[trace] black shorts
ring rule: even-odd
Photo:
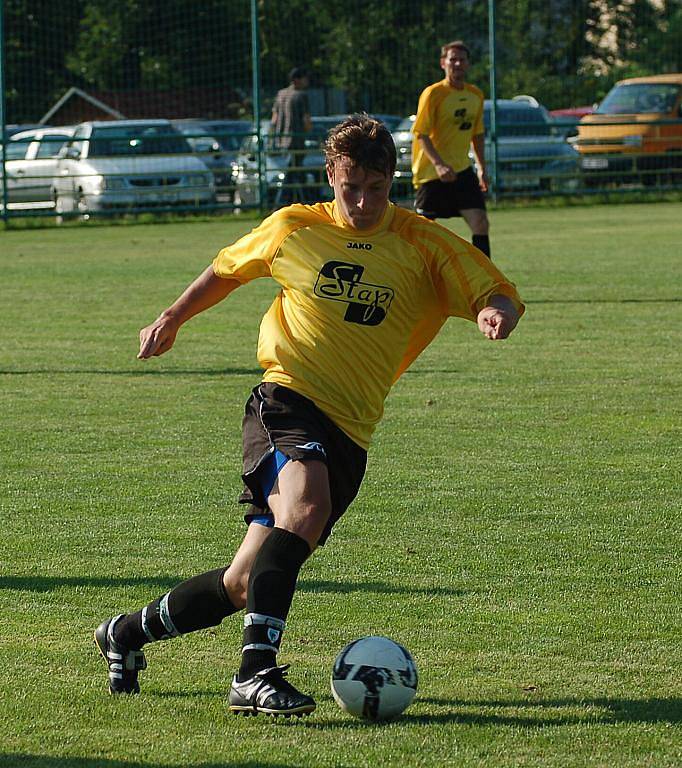
[[[350,438],[323,413],[311,400],[288,388],[271,382],[264,382],[255,388],[246,404],[243,422],[243,477],[245,488],[238,501],[251,505],[244,517],[247,523],[256,521],[268,524],[266,516],[273,518],[267,506],[267,496],[276,476],[275,460],[277,456],[296,461],[319,460],[326,464],[329,476],[332,511],[318,544],[324,544],[333,526],[344,513],[358,493],[366,468],[367,452]]]
[[[430,219],[441,218],[448,218],[461,216],[461,210],[472,209],[486,209],[485,197],[480,188],[478,180],[473,168],[470,167],[458,173],[455,182],[444,182],[438,179],[426,182],[417,189],[414,206],[417,213]]]

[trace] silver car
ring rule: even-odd
[[[239,149],[244,139],[252,130],[251,122],[239,120],[182,119],[184,120],[173,120],[172,124],[183,134],[194,151],[213,174],[217,193],[229,202],[232,198],[234,193],[233,176],[232,172]]]
[[[110,213],[159,209],[208,207],[216,201],[213,176],[202,162],[192,151],[185,138],[166,120],[88,121],[77,126],[72,137],[60,153],[53,185],[55,211],[58,217],[77,215],[87,219],[91,213]]]
[[[301,169],[302,183],[290,184],[287,179],[290,162],[289,152],[275,148],[270,135],[271,125],[268,120],[261,123],[261,135],[263,142],[262,162],[264,167],[265,207],[272,209],[291,202],[315,202],[331,199],[332,195],[327,181],[323,146],[329,130],[344,119],[346,115],[312,116],[312,129],[305,137],[304,148],[300,151],[303,156]],[[254,133],[244,139],[234,166],[234,177],[236,189],[234,200],[236,206],[252,207],[259,204],[258,139]]]
[[[52,191],[53,181],[57,166],[57,157],[63,146],[69,141],[74,131],[74,127],[42,127],[42,128],[16,132],[6,144],[6,161],[8,210],[37,209],[48,209],[54,206]],[[2,187],[1,166],[0,165],[0,191]]]
[[[499,191],[506,192],[570,191],[578,186],[579,155],[554,124],[547,110],[530,96],[520,96],[513,99],[498,99],[496,112],[498,137],[497,144],[497,165]],[[415,115],[406,119],[393,134],[398,156],[394,186],[412,181],[411,155]],[[485,149],[488,172],[492,174],[491,158],[492,150],[490,136],[491,102],[487,99],[484,103]],[[473,164],[475,158],[469,154]]]

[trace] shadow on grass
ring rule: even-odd
[[[84,369],[66,368],[43,368],[14,370],[10,369],[0,369],[0,375],[17,376],[42,375],[96,375],[141,377],[156,376],[197,376],[212,377],[230,375],[239,375],[262,376],[263,369],[257,368],[186,369],[169,369],[147,368],[141,367],[130,369],[109,369],[103,368],[99,369],[93,368]]]
[[[83,587],[94,589],[110,589],[118,587],[144,587],[161,592],[166,592],[188,577],[184,576],[130,576],[126,577],[88,576],[0,576],[0,589],[17,589],[26,592],[52,592],[56,590]],[[440,595],[457,597],[467,593],[463,590],[446,587],[420,587],[398,586],[380,581],[313,581],[302,579],[298,584],[297,591],[315,594],[327,593],[348,594],[355,592],[365,592],[380,595]]]
[[[18,576],[0,576],[0,590],[5,589],[19,590],[33,592],[49,592],[61,589],[86,588],[109,589],[119,587],[129,587],[142,586],[159,591],[167,591],[182,581],[184,577],[166,576],[134,577],[93,577],[89,576],[79,577]]]
[[[667,298],[625,298],[603,299],[533,299],[525,301],[526,304],[555,304],[559,305],[568,304],[591,304],[595,305],[608,304],[656,304],[677,303],[682,302],[682,298],[678,297],[669,297]]]
[[[397,726],[455,724],[479,726],[507,726],[515,728],[547,728],[571,725],[658,724],[676,725],[682,723],[682,698],[622,699],[596,698],[530,699],[470,702],[417,697],[415,705],[424,704],[440,710],[429,714],[420,714],[409,711],[391,723]],[[311,720],[304,721],[303,726],[316,728],[361,729],[371,727],[381,727],[382,723],[372,723],[360,720]]]
[[[73,577],[63,576],[54,577],[46,576],[11,576],[0,576],[0,589],[36,592],[49,592],[62,589],[83,588],[108,589],[119,587],[134,587],[141,586],[158,591],[167,591],[187,578],[179,576],[98,577],[84,576]],[[301,580],[296,590],[303,593],[337,593],[344,594],[357,593],[458,596],[464,595],[466,591],[440,587],[422,587],[398,586],[378,581],[360,582]]]
[[[360,582],[346,581],[311,580],[303,579],[298,582],[297,591],[305,593],[326,593],[347,594],[359,592],[381,594],[423,595],[428,596],[462,596],[467,594],[467,590],[461,590],[445,587],[414,587],[407,585],[394,585],[377,581]]]
[[[173,764],[154,762],[145,762],[109,759],[98,757],[56,757],[40,755],[22,754],[0,754],[0,768],[177,768],[177,764]],[[245,762],[240,760],[239,762],[205,762],[192,764],[193,768],[296,768],[293,764],[258,760]]]

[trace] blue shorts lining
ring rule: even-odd
[[[261,486],[264,500],[268,498],[276,481],[279,474],[290,458],[276,448],[264,461],[261,468]],[[259,515],[250,517],[249,523],[254,523],[268,527],[274,527],[274,516],[270,513],[266,513]]]

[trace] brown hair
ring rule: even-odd
[[[363,113],[351,115],[339,124],[330,129],[324,148],[327,168],[333,169],[337,159],[346,158],[356,167],[381,173],[392,178],[396,164],[396,149],[390,132],[382,122]]]
[[[466,44],[461,40],[456,40],[451,42],[447,43],[441,47],[441,58],[445,58],[449,50],[457,48],[464,50],[467,54],[468,59],[471,55],[470,50]]]

